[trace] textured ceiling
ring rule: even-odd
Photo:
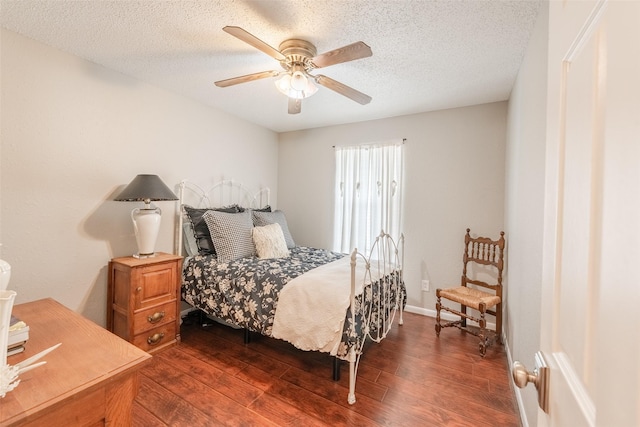
[[[539,0],[382,1],[366,0],[279,0],[264,1],[232,0],[201,1],[0,0],[0,22],[3,27],[143,81],[171,90],[278,132],[368,120],[504,100],[508,99],[537,15]],[[362,40],[372,48],[372,57],[323,68],[321,73],[371,96],[372,102],[363,106],[324,87],[302,103],[302,113],[294,115],[287,114],[287,98],[276,90],[271,78],[224,88],[214,87],[214,81],[256,72],[281,69],[277,61],[223,31],[225,25],[240,26],[276,49],[285,38],[302,38],[313,43],[321,53]]]

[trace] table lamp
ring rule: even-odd
[[[131,215],[134,227],[139,253],[132,255],[137,258],[142,258],[153,257],[155,254],[154,249],[161,221],[161,210],[157,207],[151,204],[152,201],[162,201],[179,200],[176,196],[163,182],[157,175],[139,174],[128,185],[114,200],[117,201],[141,201],[145,204],[144,208],[136,208],[132,210]]]

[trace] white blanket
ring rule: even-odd
[[[299,349],[326,352],[335,355],[340,344],[347,310],[350,304],[351,282],[350,256],[345,257],[314,269],[288,282],[280,292],[272,330],[272,337],[290,342]],[[365,261],[358,258],[355,277],[355,295],[361,295],[365,282]],[[366,284],[378,280],[378,275],[385,272],[377,269],[372,261],[371,277],[367,277]]]

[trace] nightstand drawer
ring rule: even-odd
[[[166,345],[176,343],[176,323],[168,323],[155,328],[135,336],[133,342],[134,345],[148,352],[154,351]]]
[[[134,334],[136,335],[140,333],[164,324],[167,323],[176,321],[176,304],[175,299],[162,305],[139,311],[134,314]]]

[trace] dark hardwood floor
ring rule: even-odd
[[[380,343],[368,346],[361,360],[356,387],[357,402],[353,405],[347,404],[348,382],[348,364],[343,363],[340,382],[332,381],[332,359],[325,354],[300,351],[284,342],[254,335],[250,344],[243,345],[243,332],[219,325],[203,328],[196,324],[182,324],[182,342],[176,346],[154,355],[152,363],[141,371],[139,392],[134,407],[134,425],[142,427],[163,426],[475,426],[519,426],[520,422],[510,383],[504,346],[496,345],[489,347],[485,359],[479,357],[477,338],[454,329],[444,329],[439,339],[435,335],[433,318],[405,312],[403,326],[394,325],[388,337]]]

